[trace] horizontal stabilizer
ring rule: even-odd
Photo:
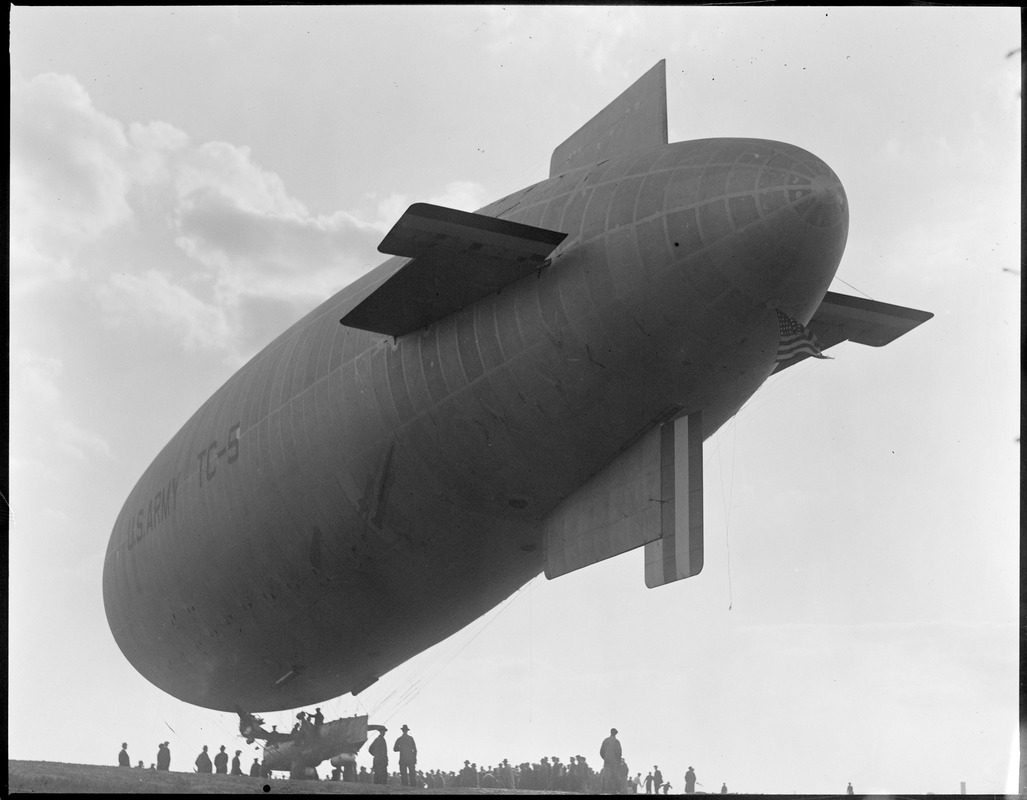
[[[400,336],[426,326],[459,310],[538,269],[557,246],[566,238],[566,234],[486,216],[428,204],[413,204],[379,245],[380,252],[412,259],[342,318],[343,325],[395,336]]]
[[[652,430],[558,506],[543,523],[546,577],[551,579],[644,545],[646,549],[646,584],[652,587],[700,572],[702,565],[702,439],[701,412],[665,424]]]
[[[888,344],[934,316],[932,313],[863,298],[828,292],[807,327],[815,336],[822,351],[843,341],[851,341],[861,344],[878,347]],[[807,355],[799,355],[787,361],[779,363],[774,371],[776,373],[805,359]]]
[[[665,60],[661,60],[631,86],[554,150],[551,160],[550,177],[604,160],[668,144]]]

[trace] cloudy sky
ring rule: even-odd
[[[154,761],[158,742],[170,740],[174,769],[188,770],[201,745],[239,747],[235,717],[186,705],[145,682],[122,657],[107,627],[100,590],[103,556],[116,515],[137,478],[185,419],[243,363],[289,324],[381,260],[375,246],[408,204],[425,200],[469,210],[546,177],[552,149],[661,58],[666,58],[671,141],[739,135],[791,142],[825,159],[846,187],[851,213],[847,248],[833,290],[932,311],[936,318],[883,350],[846,344],[775,377],[705,447],[706,562],[702,575],[656,591],[645,590],[640,551],[550,582],[540,577],[464,631],[397,669],[361,695],[325,702],[330,715],[370,713],[372,722],[411,726],[425,770],[583,754],[596,765],[601,739],[616,725],[632,774],[658,765],[677,790],[693,765],[702,789],[769,792],[929,792],[1015,792],[1017,748],[1021,84],[1019,9],[348,7],[90,9],[14,7],[11,16],[10,468],[9,757],[106,765],[127,739],[132,758]]]

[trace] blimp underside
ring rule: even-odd
[[[702,442],[732,416],[771,374],[846,339],[879,347],[931,317],[927,313],[827,292],[844,250],[849,218],[844,190],[829,166],[799,147],[755,138],[668,143],[663,61],[554,151],[550,177],[472,213],[423,204],[412,205],[380,245],[392,258],[311,312],[251,360],[202,406],[159,454],[132,491],[114,527],[104,567],[103,592],[110,628],[129,661],[152,683],[184,701],[216,709],[280,710],[360,691],[397,665],[473,621],[543,570],[551,578],[632,549],[645,547],[645,582],[653,587],[698,573],[702,566]]]

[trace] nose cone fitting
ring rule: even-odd
[[[843,187],[833,172],[817,174],[809,183],[808,195],[796,205],[795,210],[812,226],[824,228],[834,227],[847,220],[847,200]],[[807,194],[801,189],[799,194]]]

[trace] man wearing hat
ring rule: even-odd
[[[685,794],[695,794],[696,776],[692,766],[689,766],[685,776]]]
[[[401,728],[402,734],[395,742],[393,750],[399,753],[399,764],[402,786],[415,786],[415,769],[417,752],[415,740],[408,734],[409,728],[404,724]]]
[[[158,750],[156,764],[157,771],[169,771],[170,765],[170,757],[169,742],[160,743]]]
[[[621,771],[622,751],[621,744],[616,737],[618,732],[616,728],[612,728],[610,734],[601,744],[600,756],[603,761],[602,782],[604,793],[621,793],[620,777]]]
[[[373,760],[372,768],[373,774],[373,783],[383,785],[387,784],[388,778],[388,752],[387,745],[384,735],[386,730],[383,726],[379,731],[378,738],[373,741],[369,747],[368,751]]]

